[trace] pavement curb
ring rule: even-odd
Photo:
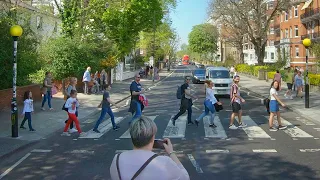
[[[39,140],[33,140],[35,141],[30,141],[30,142],[23,145],[5,154],[1,156],[0,157],[0,161],[3,161],[7,156],[11,156],[16,153],[19,152],[23,151],[23,150],[27,149],[27,148],[37,144],[41,141]]]

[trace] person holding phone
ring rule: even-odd
[[[155,135],[157,132],[157,127],[155,123],[150,119],[144,116],[142,116],[132,122],[130,126],[130,132],[131,138],[134,148],[131,150],[118,154],[116,154],[114,158],[110,167],[111,180],[119,180],[134,179],[138,177],[138,179],[167,180],[172,180],[170,179],[181,180],[189,180],[190,178],[188,173],[177,157],[174,150],[170,139],[156,140]],[[164,149],[168,156],[160,156],[151,151],[155,148]]]

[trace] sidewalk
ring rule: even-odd
[[[32,116],[32,124],[36,132],[29,132],[27,123],[26,121],[25,127],[28,129],[24,130],[19,128],[19,138],[11,138],[11,123],[10,119],[11,113],[10,111],[0,111],[0,146],[1,144],[0,153],[0,158],[5,155],[18,149],[22,149],[27,146],[45,138],[51,134],[59,130],[62,132],[67,116],[66,112],[61,109],[64,103],[63,96],[60,92],[53,97],[52,102],[53,111],[49,111],[47,103],[45,105],[46,110],[44,111],[40,110],[41,105],[41,101],[34,104],[35,112]],[[101,111],[97,107],[100,103],[102,98],[102,94],[85,95],[81,93],[78,93],[78,98],[80,102],[79,113],[79,118],[80,124]],[[129,88],[131,83],[133,79],[123,81],[119,81],[112,84],[111,96],[114,101],[121,106],[125,106],[127,102],[126,101],[130,96]],[[154,84],[158,82],[158,81],[153,82],[149,79],[141,79],[142,86],[146,89]],[[160,81],[170,74],[170,72],[164,71],[159,73],[160,77]],[[19,113],[19,126],[20,126],[22,119],[20,115],[24,107],[18,107]]]
[[[304,98],[294,97],[293,100],[284,98],[284,95],[287,89],[287,87],[286,83],[282,83],[282,89],[279,93],[281,100],[286,104],[288,108],[300,114],[306,118],[312,120],[312,121],[320,123],[320,92],[310,92],[309,108],[305,108],[305,100]],[[269,92],[272,81],[267,82],[264,80],[258,80],[257,78],[246,76],[248,75],[240,74],[241,81],[240,82],[240,86],[248,91],[252,92],[264,97],[265,98],[269,96]],[[292,93],[295,95],[296,91]]]

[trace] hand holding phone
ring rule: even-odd
[[[154,142],[153,148],[158,149],[165,149],[164,144],[165,144],[167,143],[163,140],[159,139],[155,139]]]

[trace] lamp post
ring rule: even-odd
[[[309,86],[308,71],[308,58],[309,48],[311,45],[311,40],[309,38],[305,38],[302,43],[303,43],[303,44],[306,49],[306,68],[305,83],[305,108],[309,108]]]
[[[13,95],[11,105],[11,113],[12,131],[12,137],[18,137],[18,111],[17,107],[16,88],[17,70],[17,49],[18,37],[22,36],[23,30],[20,25],[15,25],[10,28],[10,34],[13,38]]]

